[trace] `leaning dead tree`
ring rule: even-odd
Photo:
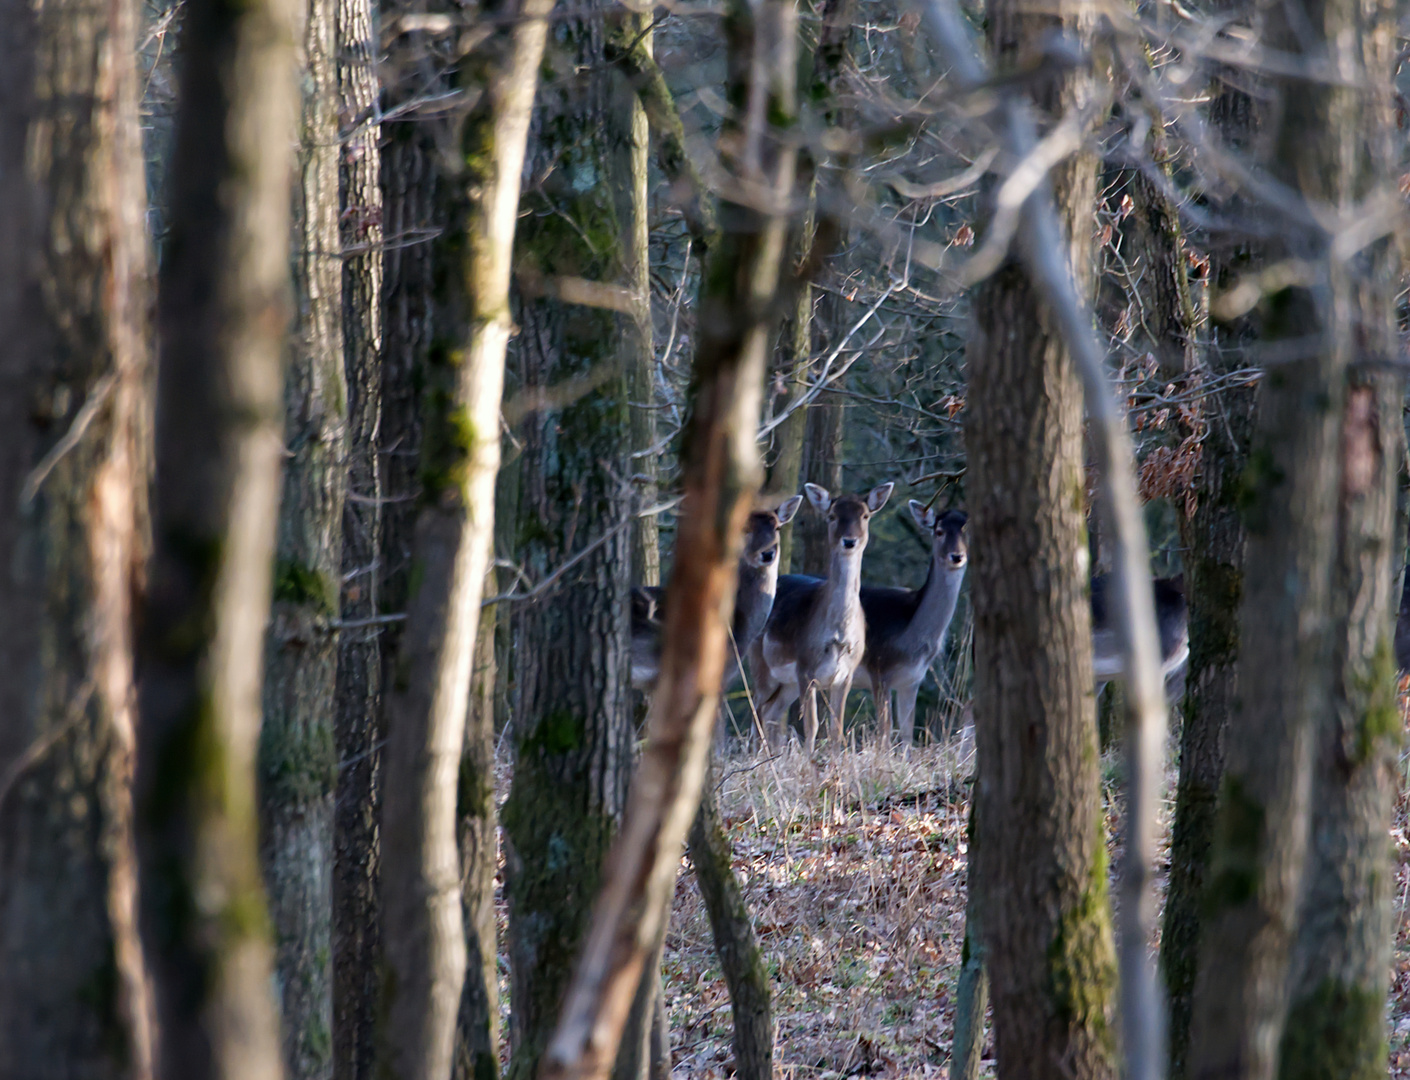
[[[768,347],[780,293],[789,206],[794,190],[795,153],[768,125],[794,114],[795,12],[788,0],[771,0],[755,8],[736,2],[729,11],[729,91],[739,119],[725,126],[722,159],[737,182],[720,206],[720,239],[708,258],[699,298],[698,342],[691,382],[692,414],[683,439],[681,480],[685,498],[665,605],[663,654],[647,724],[647,744],[633,782],[621,833],[612,851],[588,936],[540,1072],[544,1077],[603,1078],[610,1072],[645,963],[653,955],[666,920],[683,843],[698,806],[724,669],[740,535],[762,472],[755,440]],[[731,201],[745,192],[751,201]]]
[[[1166,711],[1150,578],[1148,544],[1138,496],[1131,439],[1106,371],[1106,356],[1066,256],[1066,244],[1044,169],[1036,168],[1038,139],[1027,98],[1012,86],[1000,92],[989,121],[1011,165],[995,196],[995,216],[984,245],[1007,245],[1016,235],[1018,255],[1071,357],[1083,387],[1091,438],[1102,478],[1103,504],[1112,543],[1116,623],[1122,643],[1126,690],[1131,717],[1128,736],[1127,821],[1121,884],[1122,949],[1119,960],[1124,1051],[1131,1080],[1154,1080],[1163,1073],[1163,1014],[1154,968],[1145,950],[1156,915],[1153,875],[1161,762],[1166,731]],[[958,9],[950,0],[930,0],[922,6],[927,28],[961,90],[978,90],[989,80],[984,62],[977,54]]]
[[[283,364],[290,310],[288,253],[292,148],[297,145],[293,2],[256,0],[236,6],[216,0],[193,0],[185,9],[180,107],[171,173],[170,234],[160,285],[160,331],[153,552],[148,593],[139,617],[141,686],[138,778],[143,929],[156,983],[160,1038],[158,1072],[170,1078],[239,1077],[268,1080],[282,1076],[278,1018],[272,997],[270,928],[258,858],[255,779],[264,627],[269,613],[283,432]]]

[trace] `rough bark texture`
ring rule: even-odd
[[[334,728],[339,603],[341,588],[347,392],[342,341],[342,266],[333,255],[339,244],[339,144],[334,0],[305,0],[300,6],[301,125],[293,204],[292,261],[295,311],[285,388],[284,479],[279,516],[271,621],[268,631],[259,754],[261,856],[274,931],[285,1067],[291,1078],[322,1080],[332,1076],[332,923],[333,797],[336,780]]]
[[[1402,410],[1405,383],[1400,372],[1352,372],[1341,419],[1337,559],[1333,572],[1333,680],[1330,707],[1316,729],[1309,860],[1279,1072],[1281,1080],[1308,1080],[1328,1076],[1368,1080],[1385,1074],[1387,1051],[1385,1024],[1387,973],[1391,968],[1393,864],[1388,839],[1397,787],[1397,760],[1403,733],[1395,691],[1394,624],[1404,522],[1396,520],[1397,486],[1405,449]],[[1399,351],[1395,302],[1402,274],[1397,243],[1381,241],[1347,264],[1347,278],[1337,280],[1337,305],[1349,319],[1337,328],[1352,339],[1361,355],[1394,355]],[[1384,4],[1372,9],[1364,24],[1366,77],[1356,106],[1366,143],[1365,158],[1355,163],[1363,184],[1390,187],[1398,154],[1389,143],[1395,127],[1389,96],[1394,53],[1394,7]]]
[[[1171,870],[1163,921],[1160,961],[1169,1007],[1170,1076],[1175,1080],[1185,1077],[1204,893],[1219,787],[1223,773],[1226,732],[1238,693],[1239,609],[1242,600],[1246,537],[1240,506],[1241,476],[1247,463],[1256,395],[1253,386],[1227,387],[1202,405],[1199,418],[1204,428],[1194,513],[1180,522],[1187,550],[1183,559],[1187,588],[1190,646],[1180,738],[1179,774],[1171,844]],[[1228,146],[1245,151],[1255,135],[1256,114],[1250,96],[1232,82],[1223,82],[1210,108],[1211,123]],[[1242,367],[1256,329],[1251,320],[1213,326],[1203,357],[1206,378],[1216,379]],[[1240,274],[1260,269],[1265,257],[1262,243],[1248,240],[1212,251],[1210,276],[1216,292],[1230,288]],[[1220,209],[1234,220],[1247,210],[1246,201],[1236,193],[1227,193]],[[1198,432],[1181,427],[1181,437]]]
[[[1023,271],[1008,264],[980,288],[975,299],[975,327],[967,358],[970,382],[966,428],[969,469],[972,601],[975,614],[975,728],[978,739],[977,820],[983,832],[975,865],[987,903],[985,924],[999,1070],[1007,1078],[1111,1077],[1116,1071],[1111,1019],[1115,974],[1100,803],[1097,737],[1091,687],[1090,619],[1080,555],[1083,548],[1082,390],[1069,355]],[[1095,193],[1096,163],[1085,154],[1056,171],[1054,187],[1079,288],[1089,288],[1092,260],[1089,221]],[[1021,6],[998,0],[988,6],[991,53],[1002,66],[1018,64],[1058,22],[1053,17],[1023,14]],[[1083,77],[1072,76],[1044,86],[1040,103],[1051,113],[1073,106],[1091,92]]]
[[[1259,1080],[1274,1076],[1287,1003],[1288,967],[1307,850],[1313,748],[1319,723],[1330,706],[1332,687],[1332,582],[1337,546],[1338,457],[1347,365],[1363,340],[1348,282],[1355,268],[1334,261],[1328,235],[1299,214],[1271,216],[1279,242],[1273,256],[1301,258],[1326,268],[1317,284],[1280,289],[1260,301],[1261,345],[1279,360],[1264,376],[1241,500],[1249,537],[1240,621],[1240,687],[1230,728],[1209,874],[1193,1014],[1189,1072],[1198,1078],[1237,1075]],[[1385,126],[1364,108],[1362,92],[1349,86],[1309,85],[1299,79],[1270,79],[1281,104],[1266,141],[1270,175],[1311,200],[1348,210],[1389,179],[1379,173]],[[1296,15],[1272,8],[1264,28],[1266,44],[1312,60],[1334,43],[1340,63],[1380,86],[1376,72],[1388,72],[1366,8],[1349,0],[1329,0]]]
[[[690,831],[688,851],[709,918],[715,947],[729,991],[734,1026],[733,1041],[736,1074],[743,1080],[768,1080],[772,1075],[772,1019],[769,977],[750,912],[732,866],[733,852],[721,820],[713,762],[706,774],[700,808]]]
[[[977,1080],[984,1044],[985,1018],[989,1000],[989,976],[986,961],[984,899],[976,870],[978,831],[975,827],[975,811],[971,807],[966,889],[965,932],[960,971],[956,989],[954,1027],[949,1075],[952,1080]]]
[[[0,506],[0,759],[0,1072],[3,1076],[143,1080],[152,1076],[152,1003],[137,931],[132,777],[135,730],[131,608],[148,542],[145,494],[150,462],[150,292],[136,62],[137,5],[131,3],[4,4],[0,68],[0,308]]]
[[[457,810],[457,836],[464,931],[467,945],[467,973],[459,1005],[452,1077],[456,1080],[494,1080],[499,1071],[499,1010],[494,883],[497,860],[497,822],[495,810],[494,760],[495,693],[496,677],[495,648],[496,607],[492,605],[482,609],[475,642],[469,710],[459,778]],[[493,596],[497,577],[492,568],[485,579],[484,592]]]
[[[1279,1075],[1283,1080],[1310,1080],[1330,1076],[1369,1080],[1386,1072],[1385,1001],[1393,924],[1391,897],[1393,874],[1388,838],[1397,786],[1397,753],[1401,737],[1392,645],[1400,530],[1395,523],[1396,482],[1403,445],[1401,377],[1384,374],[1354,379],[1347,398],[1342,427],[1339,549],[1334,581],[1335,668],[1331,706],[1318,730],[1313,795],[1315,808],[1287,1028],[1282,1039]],[[1384,288],[1365,307],[1368,326],[1379,328],[1383,346],[1395,341]]]
[[[140,620],[141,711],[138,778],[144,932],[156,979],[161,1038],[159,1074],[170,1077],[236,1077],[266,1080],[282,1076],[277,1012],[272,997],[270,929],[258,859],[255,772],[264,628],[269,612],[283,432],[283,361],[290,310],[288,251],[292,147],[297,143],[293,3],[198,0],[185,8],[181,102],[172,167],[171,230],[161,281],[154,536],[149,588]]]
[[[432,246],[434,323],[424,370],[420,497],[413,539],[407,618],[385,697],[388,726],[381,885],[386,976],[383,987],[379,1074],[409,1080],[442,1080],[451,1070],[467,973],[466,908],[474,912],[475,981],[468,1007],[483,1013],[466,1034],[476,1075],[493,1075],[497,1064],[492,926],[485,911],[493,893],[493,727],[477,726],[480,743],[465,757],[465,730],[482,591],[492,554],[495,482],[500,460],[500,413],[506,349],[512,326],[509,304],[510,267],[526,141],[551,0],[531,0],[497,12],[504,29],[459,62],[455,83],[482,90],[454,120],[450,144],[456,151],[452,174],[438,186],[444,234]],[[476,867],[463,884],[458,836],[472,812],[477,818]]]
[[[625,373],[604,374],[605,365],[616,364],[625,318],[605,310],[524,295],[520,307],[518,348],[524,387],[550,387],[576,377],[603,380],[594,392],[555,412],[533,414],[525,424],[516,556],[535,581],[588,545],[602,541],[550,594],[520,606],[515,613],[515,773],[504,816],[511,967],[511,1075],[532,1077],[558,1014],[599,883],[603,861],[625,804],[635,736],[629,686],[630,487],[628,387]],[[600,66],[607,23],[599,6],[559,23],[547,58],[536,122],[532,174],[547,177],[542,187],[524,193],[516,262],[538,273],[617,283],[627,275],[615,192],[591,179],[611,152],[606,117],[613,95],[613,72]]]
[[[334,810],[333,933],[333,1071],[338,1080],[368,1080],[372,1071],[378,962],[378,914],[376,902],[377,796],[380,773],[381,626],[367,622],[381,614],[380,563],[384,489],[380,447],[383,254],[379,127],[365,122],[380,92],[369,0],[338,0],[336,16],[340,130],[345,139],[340,159],[344,371],[348,395],[346,451],[347,495],[343,510],[341,617],[345,625],[339,634],[334,738],[337,764]]]

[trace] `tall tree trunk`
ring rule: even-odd
[[[989,998],[989,976],[986,962],[985,901],[979,888],[974,868],[977,859],[976,846],[979,838],[973,805],[970,816],[965,918],[965,935],[956,990],[954,1024],[949,1080],[977,1080],[984,1043],[985,1019]]]
[[[1253,386],[1234,384],[1200,405],[1197,420],[1203,427],[1194,513],[1181,519],[1190,644],[1180,741],[1179,773],[1171,842],[1171,869],[1163,921],[1160,961],[1168,1000],[1170,1073],[1172,1080],[1185,1078],[1206,879],[1228,727],[1239,687],[1239,610],[1243,593],[1246,536],[1239,500],[1243,471],[1247,463],[1256,396]],[[1257,113],[1251,96],[1234,80],[1224,80],[1210,108],[1211,123],[1227,145],[1246,152],[1256,135]],[[1248,319],[1212,325],[1201,378],[1220,379],[1242,366],[1257,329]],[[1210,287],[1222,293],[1232,286],[1239,274],[1260,270],[1266,254],[1260,241],[1248,240],[1211,251]],[[1235,192],[1220,209],[1234,221],[1247,211],[1246,198]],[[1201,432],[1181,425],[1181,437]]]
[[[513,633],[516,641],[515,771],[504,818],[511,969],[511,1074],[533,1076],[553,1026],[599,883],[604,858],[624,807],[635,736],[628,677],[631,496],[629,446],[622,433],[631,429],[627,379],[606,367],[616,362],[627,316],[527,294],[521,298],[519,347],[525,387],[545,387],[587,377],[598,385],[590,394],[554,412],[533,414],[525,425],[519,513],[520,558],[531,577],[541,579],[577,552],[596,546],[551,593],[520,606]],[[609,184],[587,181],[611,152],[606,137],[616,74],[601,63],[608,29],[604,6],[594,4],[561,22],[548,58],[536,124],[533,175],[547,177],[541,190],[526,191],[515,262],[534,277],[567,276],[608,283],[630,281],[616,193]]]
[[[1079,553],[1083,546],[1082,390],[1071,357],[1026,274],[1010,263],[980,287],[975,299],[975,329],[967,355],[970,383],[966,427],[970,471],[972,584],[975,619],[975,723],[979,753],[976,815],[981,835],[970,879],[987,902],[984,924],[1000,1075],[1012,1078],[1105,1078],[1116,1074],[1111,1014],[1115,980],[1091,677],[1090,619]],[[1079,289],[1090,289],[1092,258],[1089,221],[1095,197],[1096,161],[1084,154],[1056,170],[1054,188]],[[995,62],[1012,66],[1049,31],[1083,29],[1071,20],[1024,13],[1020,5],[992,0],[987,30]],[[1089,76],[1073,75],[1051,82],[1040,104],[1053,114],[1089,95]]]
[[[802,454],[801,482],[817,484],[834,493],[841,489],[843,482],[842,441],[843,403],[833,396],[825,394],[807,408]],[[827,520],[820,515],[811,512],[801,515],[793,531],[799,534],[802,562],[800,572],[823,577],[827,575],[830,556],[827,537]],[[833,294],[824,294],[817,317],[829,329],[836,325],[837,307],[842,301]]]
[[[63,1],[51,4],[6,3],[0,57],[0,334],[6,344],[0,374],[0,612],[0,988],[0,1076],[148,1080],[152,1075],[152,1002],[138,934],[132,774],[136,733],[131,605],[148,547],[146,492],[150,462],[150,289],[136,61],[137,4]]]
[[[1241,500],[1249,540],[1240,618],[1240,686],[1229,732],[1208,883],[1192,1022],[1189,1070],[1194,1076],[1237,1075],[1264,1080],[1274,1075],[1287,1004],[1288,968],[1306,856],[1314,737],[1331,701],[1333,648],[1331,587],[1337,547],[1338,452],[1347,365],[1358,344],[1347,293],[1352,267],[1332,258],[1330,238],[1310,220],[1269,209],[1263,218],[1280,238],[1274,254],[1325,267],[1321,282],[1277,290],[1259,303],[1263,346],[1281,361],[1264,378]],[[1312,202],[1349,210],[1383,183],[1376,156],[1384,129],[1361,106],[1362,89],[1285,77],[1269,79],[1280,102],[1276,126],[1268,135],[1271,175]],[[1264,42],[1314,64],[1335,41],[1339,56],[1372,84],[1380,71],[1366,11],[1349,0],[1330,0],[1294,15],[1281,9],[1268,10]],[[1279,346],[1302,350],[1284,362]]]
[[[494,935],[483,914],[488,900],[463,895],[457,817],[457,791],[481,811],[479,859],[493,867],[493,730],[477,724],[478,745],[464,757],[465,730],[482,590],[492,554],[495,482],[500,458],[499,424],[506,349],[512,326],[509,304],[510,271],[525,147],[552,0],[526,0],[485,16],[501,29],[458,64],[456,85],[482,89],[453,129],[455,172],[438,186],[444,233],[433,248],[434,327],[424,371],[420,501],[412,543],[413,580],[393,679],[386,688],[388,731],[381,887],[385,965],[379,1074],[409,1080],[440,1080],[451,1071],[467,966],[464,908],[479,912],[472,979],[484,983],[477,996],[485,1011],[470,1042],[476,1076],[495,1069]],[[481,866],[465,886],[492,889],[493,872]]]
[[[339,141],[334,0],[303,0],[300,57],[302,109],[298,164],[293,203],[293,272],[295,313],[285,394],[285,469],[277,538],[273,609],[268,632],[260,746],[261,855],[274,929],[285,1066],[290,1078],[324,1080],[332,1076],[332,914],[333,796],[336,780],[334,727],[339,604],[342,572],[347,390],[343,351],[342,267],[339,258]]]
[[[1402,409],[1405,381],[1399,372],[1352,370],[1341,420],[1337,558],[1333,574],[1333,682],[1328,711],[1316,726],[1309,861],[1279,1073],[1282,1080],[1334,1076],[1368,1080],[1386,1073],[1385,1010],[1393,931],[1391,890],[1394,874],[1388,838],[1397,790],[1397,760],[1402,728],[1395,690],[1394,623],[1405,522],[1396,520],[1397,485],[1405,448]],[[1350,165],[1351,188],[1341,205],[1347,210],[1377,190],[1394,191],[1395,117],[1391,96],[1395,54],[1393,8],[1383,4],[1364,16],[1363,80],[1327,117],[1364,134],[1366,145]],[[1345,348],[1362,356],[1396,356],[1399,350],[1395,305],[1402,270],[1397,243],[1387,239],[1371,246],[1335,277],[1336,308],[1347,312],[1347,322],[1338,326]]]
[[[139,624],[142,683],[138,780],[144,930],[156,977],[161,1039],[159,1073],[169,1077],[239,1076],[259,1080],[281,1077],[278,1017],[271,995],[270,929],[258,859],[255,771],[264,629],[269,614],[283,428],[283,358],[290,311],[288,249],[292,148],[297,142],[293,3],[195,0],[185,11],[181,102],[172,168],[171,233],[161,280],[154,539],[149,588]]]
[[[373,1062],[378,963],[378,914],[376,902],[377,797],[380,768],[381,649],[380,566],[384,488],[380,438],[383,256],[379,126],[368,121],[379,95],[370,0],[337,0],[336,33],[342,145],[340,181],[344,371],[348,394],[346,499],[343,511],[342,622],[338,645],[334,740],[338,765],[334,803],[333,938],[333,1072],[337,1080],[370,1080]]]

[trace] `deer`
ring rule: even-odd
[[[747,519],[743,546],[738,563],[736,596],[731,630],[732,642],[723,685],[729,687],[739,675],[739,660],[763,631],[773,606],[779,571],[778,558],[781,529],[793,520],[803,500],[800,494],[786,500],[775,510],[755,510]],[[664,591],[661,587],[636,586],[631,591],[631,679],[634,689],[650,690],[658,677],[662,627],[659,614]]]
[[[866,623],[860,599],[862,558],[869,538],[869,519],[884,507],[895,485],[889,482],[875,487],[865,495],[843,494],[834,499],[826,489],[814,484],[804,485],[808,503],[827,519],[830,560],[827,578],[800,580],[776,598],[763,634],[756,642],[751,655],[766,736],[774,738],[790,703],[802,696],[805,751],[811,757],[815,751],[818,726],[817,693],[828,695],[832,743],[841,746],[845,702],[865,649]]]
[[[1162,661],[1162,676],[1167,682],[1183,668],[1189,657],[1188,617],[1183,574],[1170,578],[1157,578],[1152,581]],[[1110,579],[1108,575],[1096,575],[1090,581],[1093,652],[1093,670],[1096,694],[1100,694],[1106,682],[1123,677],[1123,658],[1117,632],[1111,621],[1108,597]]]

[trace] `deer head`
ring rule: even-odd
[[[805,492],[810,504],[828,520],[829,546],[834,555],[846,558],[860,558],[869,538],[869,518],[883,508],[895,485],[889,482],[878,486],[865,495],[844,494],[833,499],[826,489],[814,484],[805,484]]]
[[[951,510],[938,513],[917,500],[909,500],[908,507],[917,524],[932,535],[932,555],[938,565],[951,572],[963,571],[967,563],[967,539],[966,532],[967,516],[963,511]]]
[[[749,517],[746,524],[744,546],[740,556],[742,565],[761,570],[772,566],[778,558],[780,530],[793,519],[802,502],[802,496],[794,496],[784,501],[776,510],[754,511]]]

